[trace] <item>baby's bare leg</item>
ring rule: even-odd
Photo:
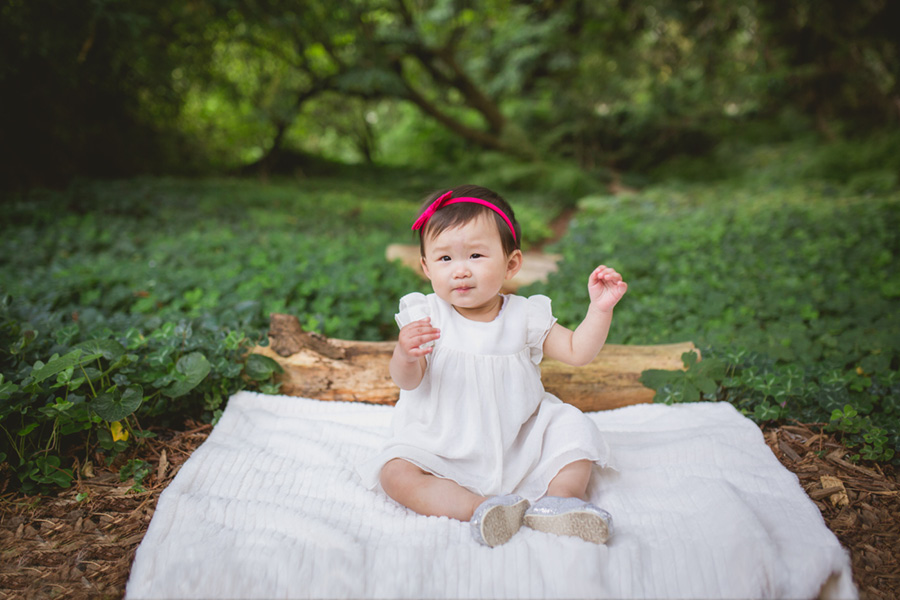
[[[548,486],[547,496],[564,497],[574,497],[583,500],[587,500],[587,489],[592,471],[592,462],[586,459],[571,463],[562,468]]]
[[[383,489],[394,500],[420,514],[430,516],[446,516],[462,521],[469,521],[476,508],[487,498],[473,493],[451,480],[439,478],[409,462],[398,458],[390,461],[382,468],[380,479]]]

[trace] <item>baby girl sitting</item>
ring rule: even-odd
[[[595,424],[577,409],[543,390],[539,366],[543,356],[576,366],[589,364],[606,342],[614,307],[628,288],[615,269],[599,265],[588,279],[590,304],[583,322],[573,331],[555,322],[547,296],[501,295],[501,286],[522,268],[521,231],[510,206],[496,193],[479,186],[464,186],[430,197],[412,229],[419,230],[422,268],[432,284],[434,294],[411,293],[401,299],[397,321],[402,329],[389,367],[392,378],[402,390],[393,419],[393,434],[379,454],[359,469],[365,483],[373,488],[379,484],[391,498],[418,513],[470,521],[475,539],[491,547],[507,542],[523,524],[534,529],[604,544],[613,529],[610,514],[587,501],[587,487],[595,464],[606,465],[610,453]]]

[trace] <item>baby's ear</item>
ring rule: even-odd
[[[420,264],[424,273],[426,277],[430,280],[430,276],[425,257],[424,256],[420,256]]]
[[[506,280],[512,279],[520,270],[523,264],[523,255],[520,249],[516,249],[508,257]]]

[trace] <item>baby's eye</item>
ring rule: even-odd
[[[474,259],[480,258],[484,255],[482,255],[478,253],[475,253],[471,255],[471,258]]]
[[[447,262],[451,260],[451,257],[450,257],[446,255],[441,257],[438,260],[440,261]]]

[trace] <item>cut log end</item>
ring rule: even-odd
[[[334,345],[325,337],[316,333],[310,333],[303,330],[296,316],[276,313],[271,313],[270,318],[270,329],[268,335],[271,349],[281,357],[288,357],[304,349],[308,349],[334,360],[339,360],[345,358],[346,350]]]
[[[396,341],[369,342],[332,339],[303,331],[297,318],[289,315],[272,314],[269,336],[270,345],[266,347],[257,346],[251,352],[267,356],[277,361],[285,371],[279,377],[282,394],[323,400],[358,401],[379,404],[395,404],[399,397],[399,391],[389,375],[389,363]],[[640,374],[647,369],[662,369],[673,370],[683,368],[681,354],[697,349],[692,342],[644,346],[607,344],[594,361],[585,367],[573,367],[551,360],[544,361],[541,366],[543,385],[548,392],[584,411],[606,410],[634,404],[652,402],[655,392],[639,383]]]

